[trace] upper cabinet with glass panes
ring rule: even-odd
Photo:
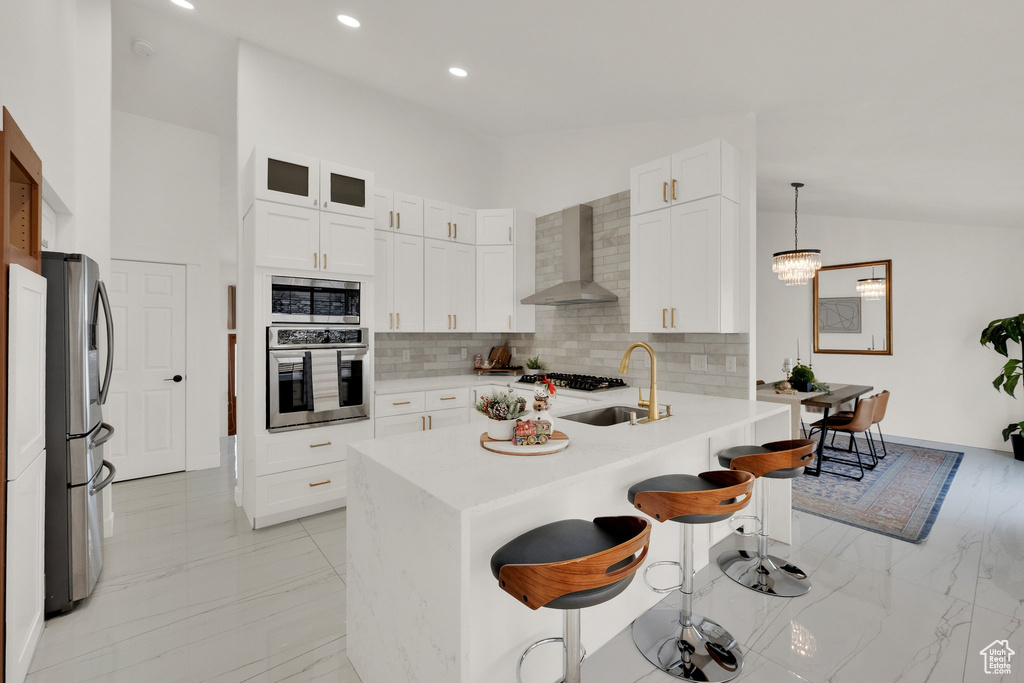
[[[258,147],[253,152],[246,166],[243,184],[243,212],[248,210],[254,199],[259,199],[326,211],[339,214],[368,218],[373,218],[374,179],[371,172],[294,154]]]

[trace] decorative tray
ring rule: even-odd
[[[567,448],[569,444],[568,436],[563,432],[556,430],[545,444],[516,446],[511,440],[498,441],[490,438],[485,431],[481,434],[480,443],[484,449],[503,455],[524,456],[532,456],[554,454]]]

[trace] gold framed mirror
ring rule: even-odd
[[[880,260],[820,267],[813,280],[813,336],[815,353],[831,354],[892,355],[892,260]]]

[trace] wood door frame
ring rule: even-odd
[[[0,289],[0,356],[0,472],[2,479],[0,486],[0,681],[4,680],[6,671],[6,610],[7,492],[7,470],[8,312],[8,287],[10,264],[16,263],[37,274],[41,274],[41,189],[42,183],[41,160],[5,106],[2,110],[3,129],[0,133],[0,218]],[[27,251],[11,244],[11,229],[8,203],[10,202],[11,164],[14,157],[19,159],[21,171],[28,174],[34,183],[31,192],[31,208],[30,243]]]
[[[233,436],[237,435],[237,407],[236,384],[236,371],[235,373],[237,333],[228,333],[228,436]]]

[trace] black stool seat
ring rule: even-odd
[[[668,474],[650,478],[637,483],[630,487],[628,491],[628,499],[630,503],[635,503],[636,495],[641,492],[652,491],[689,492],[720,489],[724,486],[695,475],[679,474]],[[733,513],[708,515],[704,514],[682,515],[668,520],[674,522],[688,524],[708,524],[722,521],[731,517]],[[731,498],[730,503],[736,500]]]
[[[630,540],[634,535],[602,526],[594,522],[576,519],[553,522],[528,531],[502,546],[492,556],[490,563],[492,573],[497,579],[502,566],[522,564],[533,565],[567,561],[593,555],[615,547]],[[622,593],[632,581],[634,574],[630,573],[627,577],[615,583],[603,587],[569,593],[553,600],[545,605],[549,608],[565,610],[580,609],[604,603]],[[608,568],[612,570],[628,565],[630,557]]]
[[[718,459],[721,466],[725,468],[731,468],[731,463],[734,458],[750,455],[772,453],[772,450],[761,446],[751,445],[741,445],[719,451]],[[762,474],[763,478],[782,479],[791,479],[799,477],[804,471],[804,467],[796,468],[781,469]]]

